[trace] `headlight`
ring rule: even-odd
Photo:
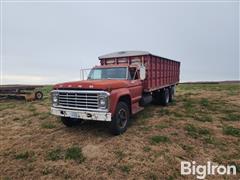
[[[58,93],[54,92],[52,94],[52,102],[53,106],[58,104]]]
[[[53,96],[53,103],[57,103],[58,99],[57,96]]]
[[[105,106],[106,104],[106,99],[104,98],[100,98],[99,102],[100,106]]]
[[[106,109],[107,108],[108,100],[107,96],[100,96],[99,99],[99,108],[102,109]]]

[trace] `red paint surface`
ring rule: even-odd
[[[79,89],[94,89],[105,90],[112,89],[110,90],[121,88],[127,87],[129,83],[128,80],[82,80],[84,81],[67,82],[58,84],[53,87],[56,89],[66,89],[70,88]]]
[[[88,80],[72,82],[61,83],[54,86],[54,89],[85,89],[104,90],[110,92],[110,102],[109,106],[110,108],[110,112],[114,115],[117,104],[120,98],[124,96],[130,98],[130,102],[129,106],[133,109],[141,98],[143,92],[149,92],[163,88],[168,86],[177,84],[179,82],[180,66],[180,62],[175,61],[160,57],[149,54],[149,55],[130,57],[126,57],[106,59],[100,59],[101,66],[96,66],[101,68],[120,66],[137,66],[133,64],[136,63],[144,64],[146,68],[146,79],[142,81],[140,79],[136,80]]]
[[[119,58],[103,59],[100,60],[101,64],[102,65],[106,66],[110,60],[115,62],[109,66],[116,66],[122,64],[126,64],[125,62],[121,64],[121,61],[126,60],[128,65],[132,65],[138,58],[139,62],[139,63],[143,63],[145,65],[147,73],[146,72],[147,77],[146,78],[143,82],[143,88],[145,92],[156,90],[160,88],[179,83],[180,69],[180,62],[153,55],[143,55],[145,56],[124,57]]]

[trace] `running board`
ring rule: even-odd
[[[145,107],[140,107],[138,102],[133,104],[132,105],[132,113],[133,115],[145,109],[143,108]]]

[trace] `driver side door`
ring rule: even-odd
[[[135,68],[129,68],[129,86],[128,86],[132,99],[132,103],[136,103],[137,102],[141,99],[142,95],[143,88],[142,84],[142,80],[141,82],[139,75],[139,70],[138,70]]]

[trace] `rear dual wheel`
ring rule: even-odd
[[[171,86],[169,89],[169,102],[172,102],[174,100],[175,92],[175,86]]]
[[[160,103],[165,106],[168,105],[170,98],[170,93],[168,88],[166,88],[161,92],[161,96]]]
[[[154,100],[154,101],[156,104],[160,104],[165,106],[169,104],[168,103],[173,101],[175,92],[175,86],[173,86],[166,88],[162,89],[159,91],[155,92],[153,96]]]

